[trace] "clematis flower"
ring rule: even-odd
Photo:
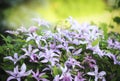
[[[12,61],[12,63],[13,61],[15,65],[19,60],[21,60],[22,58],[26,58],[26,56],[25,55],[21,55],[19,58],[17,52],[16,54],[15,52],[13,57],[11,56],[4,57],[4,59],[7,59]]]
[[[32,26],[27,30],[31,33],[35,32],[38,28],[34,26]]]
[[[23,55],[30,57],[30,61],[33,62],[38,62],[38,60],[39,56],[35,53],[39,51],[40,50],[36,49],[33,50],[31,45],[29,45],[28,50],[26,48],[22,48],[22,50],[26,53]]]
[[[41,41],[43,41],[46,45],[47,47],[47,43],[46,40],[42,37],[44,36],[40,36],[38,35],[34,32],[32,33],[27,34],[28,36],[26,40],[26,42],[31,41],[29,40],[34,40],[38,47],[39,48],[41,48]]]
[[[14,69],[14,71],[5,71],[9,74],[11,75],[7,78],[7,81],[11,81],[12,79],[16,79],[17,81],[21,81],[21,78],[27,76],[31,74],[32,70],[30,70],[26,72],[26,65],[23,63],[20,69],[20,71],[17,65]]]
[[[46,21],[42,19],[38,18],[33,18],[33,22],[34,21],[38,23],[38,26],[45,26],[49,28],[49,23]]]
[[[93,51],[93,54],[97,54],[101,57],[105,55],[105,51],[100,49],[99,44],[95,45],[97,46],[92,47],[92,45],[88,44],[87,49],[89,49]]]
[[[46,79],[41,77],[42,76],[46,74],[44,73],[40,73],[38,68],[36,72],[32,71],[32,77],[33,77],[38,81],[42,81],[40,80],[45,81],[50,81]]]
[[[95,71],[86,73],[91,76],[94,76],[95,77],[94,81],[98,81],[98,79],[101,79],[102,81],[106,81],[105,77],[103,76],[107,74],[106,73],[105,71],[98,72],[98,66],[96,66],[98,65],[94,66]]]
[[[40,62],[45,63],[50,62],[53,67],[57,61],[58,62],[59,62],[59,58],[58,60],[59,55],[55,53],[54,52],[52,49],[48,50],[49,49],[45,48],[45,52],[44,53],[40,53],[39,56],[41,58],[45,58]]]
[[[23,26],[22,26],[18,29],[17,30],[18,32],[22,32],[22,33],[26,32],[27,34],[28,30]]]
[[[108,42],[108,47],[111,48],[116,49],[120,49],[120,42],[116,41],[117,40],[111,39],[109,38],[107,42]]]
[[[91,57],[93,56],[88,55],[84,58],[83,63],[85,62],[89,64],[88,65],[91,67],[89,68],[94,68],[95,64],[96,66],[96,61]]]
[[[79,64],[81,63],[79,62],[73,58],[71,57],[69,57],[67,61],[65,63],[68,68],[70,69],[72,68],[70,67],[75,68],[75,66],[79,66],[81,68],[85,68]]]
[[[71,29],[75,30],[79,30],[80,26],[80,24],[70,16],[70,17],[66,19],[71,25]]]
[[[72,81],[73,79],[70,72],[68,71],[70,71],[65,64],[65,67],[62,67],[60,64],[59,66],[62,71],[62,72],[61,76],[57,75],[55,78],[55,81],[58,81],[56,80],[61,81]]]
[[[75,75],[74,81],[85,81],[87,79],[83,78],[83,73],[79,72],[78,73],[76,77]]]

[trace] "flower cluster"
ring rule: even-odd
[[[105,49],[101,49],[100,46],[100,40],[103,40],[104,38],[103,32],[98,27],[90,25],[91,24],[84,24],[80,25],[76,20],[72,19],[72,17],[69,17],[66,21],[69,23],[70,27],[69,29],[65,29],[55,28],[57,29],[53,31],[49,30],[45,31],[39,31],[39,27],[32,26],[28,29],[27,29],[23,27],[20,28],[15,31],[7,31],[7,32],[16,36],[22,36],[20,39],[25,40],[25,44],[23,44],[20,49],[19,47],[20,52],[18,53],[15,52],[13,56],[12,54],[3,58],[6,60],[10,60],[13,64],[14,68],[13,66],[14,71],[9,71],[5,69],[8,74],[10,75],[7,79],[7,81],[12,81],[10,80],[15,79],[19,81],[24,80],[31,78],[37,81],[89,81],[93,80],[96,81],[100,80],[102,81],[106,81],[105,76],[108,74],[104,71],[101,70],[103,69],[98,70],[99,66],[98,62],[96,58],[104,59],[105,58],[111,59],[114,64],[118,64],[119,62],[116,58],[116,56]],[[120,49],[120,44],[119,42],[108,39],[108,47]],[[39,26],[42,27],[46,26],[50,28],[50,25],[46,22],[41,20],[35,19],[34,20],[38,22]],[[20,69],[19,70],[19,66],[22,65]],[[27,66],[28,68],[25,67]],[[25,71],[28,70],[27,72]]]

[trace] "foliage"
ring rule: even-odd
[[[0,62],[1,68],[5,71],[6,75],[2,76],[2,81],[18,80],[19,81],[34,81],[32,80],[41,81],[89,81],[100,81],[98,80],[107,81],[119,81],[120,76],[120,54],[120,34],[111,32],[112,33],[107,34],[107,29],[103,28],[107,25],[103,24],[99,28],[93,25],[88,24],[84,24],[80,25],[76,20],[72,19],[72,17],[69,17],[66,21],[69,27],[69,28],[62,27],[60,28],[53,28],[53,30],[50,29],[54,26],[43,20],[39,19],[35,19],[38,23],[38,27],[34,26],[31,26],[31,27],[27,29],[23,27],[20,28],[15,31],[9,31],[11,30],[5,31],[13,36],[8,36],[6,37],[2,35],[0,36],[4,39],[5,43],[4,45],[0,46],[0,58],[1,64]],[[60,25],[63,26],[67,26],[65,25]],[[47,30],[45,28],[46,26]],[[44,28],[44,30],[41,29]]]

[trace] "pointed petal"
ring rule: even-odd
[[[24,76],[27,76],[31,74],[32,72],[32,70],[30,70],[26,72],[25,71]]]
[[[96,65],[94,66],[95,70],[96,75],[98,72],[98,66]]]
[[[11,75],[14,75],[14,72],[10,71],[5,71]]]
[[[14,61],[14,59],[10,56],[6,56],[8,57],[4,57],[4,59],[8,59],[12,61]]]
[[[15,77],[11,76],[7,78],[7,81],[12,81],[10,80],[15,79]]]
[[[18,73],[18,67],[17,65],[14,69],[14,73]]]
[[[89,72],[86,74],[93,76],[95,76],[95,72]]]
[[[99,76],[103,76],[107,74],[106,73],[105,71],[101,71],[99,74]]]
[[[18,54],[16,52],[14,55],[15,60],[16,59],[18,59]]]
[[[32,47],[33,46],[29,45],[28,50],[29,53],[31,53],[32,49]]]
[[[35,49],[31,52],[34,54],[40,50],[37,49]]]
[[[21,81],[21,79],[19,78],[17,78],[17,81]]]
[[[49,60],[45,59],[40,62],[44,63],[47,63],[48,61]]]
[[[26,70],[26,65],[23,63],[21,67],[21,72],[19,72],[24,74]]]

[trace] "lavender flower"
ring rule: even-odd
[[[85,81],[87,79],[83,78],[83,73],[79,72],[78,73],[76,77],[75,75],[74,81]]]
[[[38,60],[39,56],[35,53],[39,51],[40,50],[36,49],[33,50],[31,45],[29,45],[28,50],[26,48],[22,48],[22,50],[26,53],[23,55],[28,56],[30,57],[30,61],[33,62],[38,62]]]
[[[19,60],[21,60],[22,58],[26,58],[25,55],[21,55],[19,58],[17,52],[16,54],[15,52],[13,57],[11,56],[4,57],[4,59],[7,59],[12,61],[12,63],[13,61],[15,65]]]
[[[82,63],[87,62],[90,67],[90,68],[94,68],[96,64],[96,62],[92,57],[92,56],[87,55],[83,61],[84,62]]]
[[[98,81],[98,79],[101,79],[102,81],[106,81],[105,77],[103,76],[107,74],[106,73],[105,71],[98,72],[98,66],[96,66],[98,65],[94,66],[95,71],[86,73],[91,76],[95,76],[95,77],[94,81]]]
[[[38,26],[45,26],[49,28],[49,23],[46,21],[42,19],[38,18],[36,18],[32,19],[38,23]]]
[[[34,40],[38,47],[39,49],[41,46],[41,41],[43,41],[46,45],[47,47],[47,43],[46,40],[42,38],[43,37],[38,35],[34,32],[32,33],[27,34],[28,36],[26,40],[26,42],[31,41],[29,40]]]
[[[57,61],[58,63],[59,61],[60,60],[56,57],[59,57],[59,55],[55,53],[54,52],[54,51],[50,49],[49,51],[46,47],[45,49],[45,53],[40,53],[39,56],[41,59],[43,56],[44,59],[40,62],[45,63],[50,62],[53,67]]]
[[[45,81],[50,81],[46,79],[41,77],[42,76],[46,74],[44,73],[40,73],[38,69],[37,68],[36,74],[33,70],[32,73],[33,75],[32,76],[38,81],[42,81],[40,80]]]
[[[59,76],[60,81],[72,81],[73,79],[70,72],[68,71],[71,71],[67,68],[66,64],[64,68],[61,66],[60,67],[61,71],[62,69],[62,73],[60,77]]]
[[[21,69],[20,67],[20,71],[17,65],[16,67],[15,67],[13,72],[11,71],[6,71],[7,73],[11,75],[11,76],[8,77],[7,81],[9,81],[13,79],[16,79],[17,81],[21,81],[21,78],[26,76],[30,75],[32,71],[30,70],[26,72],[26,65],[24,64],[22,64]]]
[[[72,57],[68,58],[68,59],[65,63],[67,67],[71,69],[72,68],[70,67],[75,68],[75,66],[79,66],[81,68],[85,68],[79,64],[81,63],[77,61],[73,58]]]
[[[117,40],[111,39],[109,38],[107,42],[108,42],[108,46],[109,48],[118,49],[120,50],[120,42],[116,41]]]
[[[34,26],[32,26],[27,30],[31,33],[35,32],[38,28]]]

